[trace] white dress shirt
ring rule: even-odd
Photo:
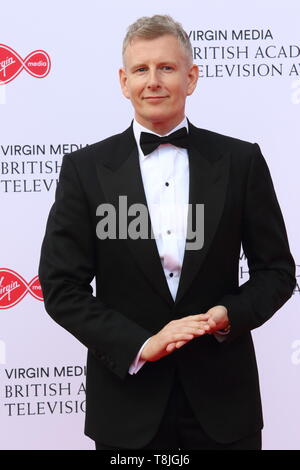
[[[134,120],[133,125],[133,130],[138,149],[140,168],[154,235],[157,247],[170,292],[175,301],[179,282],[184,254],[187,225],[187,214],[189,198],[189,163],[187,150],[168,144],[161,145],[153,152],[145,156],[140,148],[140,133],[150,131]],[[146,361],[139,359],[142,349],[150,338],[142,346],[135,359],[129,369],[130,374],[136,373]],[[183,127],[189,128],[185,117],[180,124],[170,131],[167,135]]]
[[[181,271],[185,248],[189,194],[189,162],[187,150],[170,144],[163,144],[150,154],[144,155],[140,145],[140,133],[149,131],[134,120],[133,125],[133,130],[138,149],[140,168],[154,236],[164,272],[171,295],[175,302]],[[129,369],[130,374],[137,373],[146,361],[140,359],[141,352],[150,337],[142,346]],[[180,124],[170,131],[167,135],[183,127],[189,128],[185,117]],[[220,341],[226,338],[215,336]]]

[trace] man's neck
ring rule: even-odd
[[[160,135],[161,136],[165,135],[169,133],[174,129],[182,122],[185,117],[186,116],[182,116],[182,118],[178,120],[171,122],[166,123],[166,122],[142,122],[136,117],[135,116],[135,120],[142,126],[152,132]]]

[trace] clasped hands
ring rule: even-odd
[[[184,317],[177,320],[173,320],[167,324],[156,334],[151,337],[143,349],[140,358],[148,361],[156,361],[178,349],[196,337],[206,334],[210,334],[226,328],[229,324],[228,316],[226,307],[220,305],[211,308],[205,314],[197,314]]]

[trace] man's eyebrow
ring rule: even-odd
[[[173,60],[166,60],[162,61],[158,64],[159,66],[164,65],[168,65],[177,66],[178,62],[177,62]]]

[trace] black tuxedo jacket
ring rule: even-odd
[[[113,238],[101,240],[96,236],[97,206],[107,202],[118,208],[118,196],[127,196],[127,204],[146,203],[139,165],[138,153],[131,126],[124,132],[64,157],[54,204],[51,209],[41,252],[39,272],[47,313],[88,348],[85,433],[95,440],[111,446],[127,448],[141,448],[153,438],[162,417],[176,370],[196,416],[207,433],[218,442],[225,443],[248,436],[262,428],[262,414],[256,360],[250,331],[267,321],[291,296],[295,283],[293,258],[290,253],[284,224],[267,165],[257,144],[253,144],[197,128],[189,123],[191,144],[189,151],[190,185],[189,204],[204,204],[204,244],[201,250],[186,250],[176,300],[170,294],[154,239]],[[171,354],[155,362],[147,362],[137,374],[129,375],[128,369],[144,341],[172,320],[193,314],[205,312],[211,307],[219,304],[227,306],[232,330],[226,340],[220,344],[212,334],[196,338]],[[241,243],[248,260],[250,279],[239,288],[238,272]],[[96,296],[89,284],[96,277]]]

